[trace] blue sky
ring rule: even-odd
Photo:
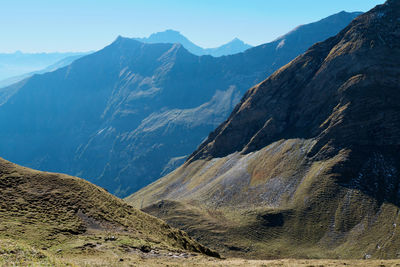
[[[107,0],[0,0],[0,53],[20,50],[24,52],[85,51],[100,49],[111,42],[119,35],[130,37],[143,37],[155,32],[167,29],[174,29],[179,31],[195,43],[203,47],[214,47],[227,42],[237,37],[252,45],[256,45],[268,42],[289,31],[297,25],[312,22],[343,10],[350,11],[367,11],[385,0],[337,0],[333,1],[309,0]]]

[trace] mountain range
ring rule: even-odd
[[[26,73],[8,78],[3,80],[0,80],[0,88],[6,87],[13,84],[17,83],[32,76],[36,74],[41,74],[54,71],[58,69],[69,65],[74,61],[79,58],[90,53],[81,53],[81,54],[70,56],[68,56],[60,60],[55,63],[50,65],[43,69],[31,72]]]
[[[252,47],[251,45],[244,43],[241,39],[235,38],[231,41],[219,47],[213,48],[203,48],[195,44],[188,39],[179,32],[174,30],[165,30],[167,31],[159,32],[155,33],[146,38],[134,38],[135,40],[146,43],[178,43],[180,44],[191,53],[198,56],[205,55],[210,55],[216,57],[227,55],[230,55],[242,52]]]
[[[23,75],[33,72],[42,70],[66,58],[76,56],[87,54],[87,53],[74,52],[58,53],[24,53],[20,51],[16,51],[18,52],[5,54],[7,53],[0,54],[0,84],[4,80],[15,77]]]
[[[396,0],[389,1],[356,18],[336,36],[315,44],[304,53],[249,90],[225,122],[218,126],[178,169],[128,198],[128,202],[186,231],[198,240],[230,255],[261,258],[398,258],[399,254],[400,174],[400,2]]]
[[[334,35],[346,26],[358,13],[342,12],[315,23],[299,27],[290,33],[273,42],[249,49],[243,53],[223,57],[195,56],[179,44],[147,44],[131,39],[120,37],[104,49],[76,60],[70,65],[52,72],[34,76],[21,82],[0,90],[0,123],[8,126],[0,128],[0,149],[3,157],[19,164],[41,170],[66,173],[84,178],[101,186],[118,196],[126,196],[149,184],[179,166],[194,149],[207,137],[208,133],[223,122],[249,87],[260,82],[271,73],[305,51],[310,45]]]

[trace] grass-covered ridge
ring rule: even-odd
[[[133,208],[121,200],[113,196],[102,189],[82,179],[61,174],[41,172],[19,166],[0,158],[0,240],[2,249],[7,249],[10,239],[18,245],[18,251],[25,251],[19,248],[31,248],[39,253],[22,254],[29,258],[50,261],[53,254],[57,258],[85,254],[113,254],[128,254],[154,251],[179,252],[189,251],[214,255],[211,251],[189,238],[186,233],[171,227],[161,220]],[[16,261],[23,257],[17,251],[14,255]]]

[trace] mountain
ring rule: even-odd
[[[400,234],[398,230],[400,209],[400,92],[400,1],[390,0],[357,18],[336,36],[314,45],[306,52],[248,91],[226,121],[216,128],[183,165],[170,174],[133,195],[126,201],[187,231],[190,235],[222,252],[260,258],[283,257],[298,258],[398,258]]]
[[[162,221],[133,208],[104,190],[82,179],[61,174],[40,172],[16,165],[0,158],[0,227],[1,257],[4,256],[3,246],[7,241],[33,247],[36,254],[44,256],[73,260],[81,259],[80,265],[84,262],[82,258],[93,260],[98,258],[116,261],[111,265],[117,264],[120,258],[121,251],[125,251],[125,258],[134,256],[142,251],[158,251],[160,256],[179,251],[194,252],[217,256],[217,254],[190,239],[186,233],[170,227]],[[21,262],[16,265],[26,265]],[[12,264],[6,261],[6,265]]]
[[[90,53],[81,53],[81,54],[70,56],[68,56],[45,68],[41,70],[31,72],[16,76],[11,77],[3,80],[0,80],[0,88],[12,85],[32,76],[35,74],[42,74],[47,72],[51,72],[59,68],[61,68],[69,65],[74,61],[79,58]]]
[[[235,37],[232,41],[228,42],[228,43],[216,48],[209,48],[205,49],[205,54],[208,54],[213,56],[216,57],[235,54],[243,52],[246,50],[251,48],[252,46],[249,45],[245,43],[241,40]]]
[[[158,43],[168,43],[173,44],[178,43],[180,44],[186,49],[193,54],[198,55],[204,55],[204,49],[200,47],[193,43],[179,32],[178,31],[170,30],[166,30],[166,31],[154,33],[152,34],[147,38],[133,38],[136,40],[145,43],[149,43],[153,44]]]
[[[4,54],[0,54],[0,81],[17,76],[36,71],[46,68],[50,65],[54,64],[59,61],[68,57],[82,55],[86,53],[73,52],[63,53],[23,53],[18,51],[14,53]]]
[[[180,44],[146,44],[130,39],[120,37],[104,49],[76,60],[70,65],[52,72],[34,76],[21,82],[0,90],[0,124],[8,127],[0,127],[0,149],[4,158],[18,164],[42,170],[66,173],[84,178],[108,190],[118,196],[126,196],[149,184],[180,165],[185,159],[207,136],[214,129],[225,120],[248,88],[260,82],[278,68],[305,51],[318,37],[291,40],[288,34],[288,45],[277,51],[276,42],[249,49],[243,53],[225,57],[197,56],[190,53]],[[335,34],[358,14],[348,13],[345,18],[337,19],[340,14],[329,17],[327,21],[333,21],[329,27],[324,23],[324,32],[321,39]],[[317,30],[321,26],[317,23],[312,26]]]
[[[200,56],[203,55],[210,55],[216,57],[227,55],[231,55],[242,52],[252,47],[237,38],[234,39],[230,42],[219,47],[213,48],[203,48],[193,43],[180,33],[180,32],[172,30],[168,30],[152,34],[147,38],[133,38],[136,40],[146,43],[178,43],[182,45],[186,49],[193,54]]]

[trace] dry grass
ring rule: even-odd
[[[188,237],[188,235],[180,230],[172,228],[161,220],[133,208],[124,202],[96,186],[79,178],[59,174],[40,172],[18,166],[0,158],[0,247],[6,252],[1,255],[3,261],[12,261],[19,264],[20,259],[35,262],[50,261],[54,258],[79,264],[75,260],[87,255],[89,261],[95,260],[102,255],[106,258],[118,257],[124,253],[139,254],[144,247],[162,253],[166,252],[183,253],[188,251],[216,255],[208,249]],[[38,257],[30,251],[38,251]],[[13,245],[18,249],[7,249]]]
[[[219,259],[197,255],[192,255],[187,258],[178,258],[167,255],[157,255],[157,257],[150,257],[143,253],[115,253],[110,250],[102,251],[88,251],[77,254],[57,254],[53,255],[46,251],[39,250],[32,247],[7,240],[0,240],[0,266],[58,266],[63,267],[69,266],[73,267],[82,266],[145,266],[151,267],[166,266],[183,266],[187,267],[196,266],[221,266],[244,266],[265,267],[269,266],[274,267],[323,267],[346,266],[372,266],[381,267],[400,266],[400,260],[319,260],[297,259],[267,260],[249,260],[237,258]]]

